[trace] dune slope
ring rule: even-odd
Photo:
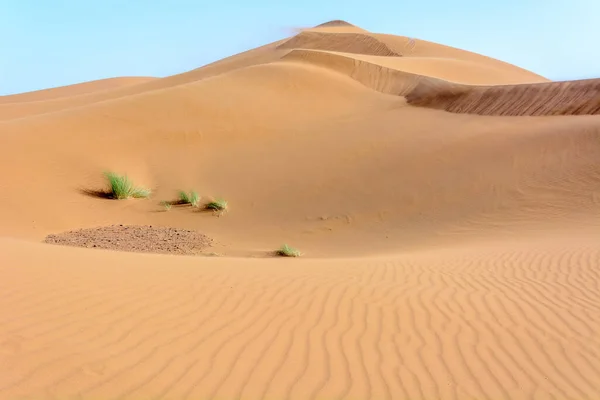
[[[45,95],[46,91],[42,91],[4,97],[6,104],[0,96],[0,122],[4,120],[20,119],[43,114],[48,114],[68,109],[85,107],[92,104],[172,87],[200,80],[232,70],[249,66],[268,62],[278,59],[283,53],[274,49],[280,42],[275,42],[259,48],[223,59],[198,69],[159,79],[150,79],[141,81],[134,85],[117,85],[109,86],[104,81],[92,82],[88,84],[82,84],[47,90],[48,96],[53,96],[44,101],[38,101],[41,94]],[[63,93],[67,90],[73,94],[69,96],[53,95],[57,93]],[[13,99],[26,99],[29,101],[13,101]],[[89,90],[93,88],[98,90]]]
[[[0,96],[0,104],[38,101],[42,101],[64,97],[69,97],[89,93],[108,90],[121,87],[133,85],[150,81],[156,78],[146,77],[122,77],[120,78],[112,78],[59,87],[12,95]]]
[[[334,21],[285,39],[179,75],[111,88],[93,84],[20,95],[0,105],[0,284],[0,398],[309,399],[593,399],[600,396],[600,245],[596,237],[600,226],[600,123],[597,81],[553,82],[512,65],[456,49],[401,37],[371,33],[341,21]],[[184,230],[197,232],[215,257],[110,251],[42,243],[47,235],[98,227],[121,231],[132,225],[152,226],[171,237]],[[150,199],[112,200],[93,195],[103,188],[105,170],[127,174],[136,184],[153,190]],[[197,190],[204,201],[223,196],[230,207],[221,217],[187,206],[165,211],[160,201],[176,201],[178,190]],[[302,259],[273,258],[273,251],[286,242],[305,253]],[[159,246],[162,252],[186,253],[171,242]]]
[[[407,99],[411,104],[433,108],[437,108],[456,113],[465,113],[485,115],[503,115],[510,116],[533,115],[587,115],[600,114],[600,79],[591,79],[568,82],[554,82],[537,84],[487,87],[467,87],[446,89],[434,93],[427,88],[420,88],[407,95]]]

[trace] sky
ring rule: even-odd
[[[554,80],[582,79],[600,77],[600,0],[594,0],[271,0],[0,0],[0,96],[118,76],[149,76],[162,77],[191,70],[219,59],[293,35],[297,28],[309,27],[334,19],[342,19],[373,32],[394,34],[432,41],[490,56],[519,66]]]

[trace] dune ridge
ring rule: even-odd
[[[370,88],[386,94],[392,94],[406,97],[408,103],[418,106],[440,109],[450,112],[484,115],[519,116],[564,115],[593,115],[600,114],[600,79],[594,79],[575,81],[538,83],[511,85],[477,86],[460,84],[429,76],[402,71],[346,55],[320,51],[304,50],[293,50],[281,59],[305,61],[328,68],[344,74]]]
[[[284,51],[279,51],[274,48],[283,41],[278,41],[252,50],[225,58],[197,69],[159,79],[153,79],[136,85],[117,87],[110,89],[80,93],[79,89],[71,96],[50,99],[43,101],[32,100],[25,102],[0,104],[0,122],[31,117],[58,112],[75,108],[86,107],[93,104],[136,95],[188,84],[229,71],[263,63],[267,63],[278,59]],[[73,89],[80,85],[72,85]],[[13,95],[6,97],[18,96],[22,95]],[[48,89],[52,91],[56,89]]]
[[[480,54],[449,46],[431,42],[416,38],[386,34],[370,33],[370,35],[385,43],[394,50],[400,52],[406,57],[431,57],[461,60],[503,70],[505,74],[524,78],[531,82],[546,82],[550,80],[540,75],[509,63]]]
[[[332,20],[327,22],[319,24],[315,26],[316,28],[325,27],[336,27],[340,26],[347,27],[356,27],[356,26],[344,20]]]
[[[50,100],[64,97],[68,97],[113,89],[121,87],[129,86],[147,82],[157,79],[152,77],[118,77],[86,82],[30,92],[4,96],[0,96],[0,104]]]
[[[354,33],[333,33],[304,31],[286,41],[278,46],[279,49],[295,49],[302,48],[306,49],[338,51],[342,52],[364,54],[382,56],[401,56],[400,54],[393,51],[384,43],[379,41],[368,34]]]
[[[346,54],[338,54],[329,52],[298,49],[294,49],[281,58],[282,60],[301,61],[327,68],[343,74],[359,82],[369,88],[382,93],[403,96],[408,96],[419,84],[427,88],[437,91],[441,85],[442,88],[453,85],[446,81],[421,75],[406,72],[390,68],[374,63],[358,59]]]
[[[598,80],[555,82],[498,60],[417,39],[372,33],[342,21],[333,22],[178,75],[117,87],[128,81],[98,82],[17,95],[0,107],[0,277],[0,399],[417,399],[480,400],[591,399],[600,398],[600,195],[600,118],[598,114]],[[135,184],[153,191],[149,199],[112,200],[92,195],[104,189],[103,171],[127,174]],[[176,202],[179,190],[198,191],[202,202],[221,196],[229,202],[228,212],[218,216],[187,205],[166,210],[163,202]],[[301,258],[275,258],[274,251],[285,243],[301,250]],[[138,231],[135,243],[111,232]]]

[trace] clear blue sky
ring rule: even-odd
[[[333,19],[343,19],[371,31],[409,36],[445,44],[485,54],[526,68],[554,80],[600,77],[600,0],[275,0],[4,0],[0,0],[0,95],[16,93],[116,76],[164,76],[189,70],[230,55],[292,35],[292,28],[312,26]]]

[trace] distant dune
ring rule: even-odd
[[[600,399],[600,194],[600,79],[554,82],[514,65],[474,53],[413,38],[373,33],[343,21],[330,21],[287,38],[184,73],[162,78],[117,78],[0,97],[0,249],[0,399],[473,399]],[[105,171],[126,174],[133,183],[151,191],[150,197],[116,200],[106,191]],[[303,253],[299,259],[277,257],[281,245],[288,244]],[[199,192],[198,207],[181,200],[180,191]],[[225,199],[228,207],[217,212],[206,207],[209,201]]]
[[[42,90],[13,95],[0,96],[0,104],[41,101],[85,94],[113,89],[125,86],[133,85],[150,81],[157,78],[145,77],[122,77],[120,78],[112,78],[99,80]]]

